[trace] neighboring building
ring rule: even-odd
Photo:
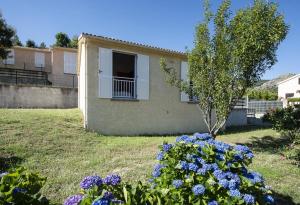
[[[0,82],[5,83],[33,84],[46,84],[59,87],[77,87],[76,65],[77,63],[77,49],[67,48],[60,48],[56,47],[48,49],[32,48],[15,46],[8,50],[10,51],[7,59],[0,61]]]
[[[298,74],[278,83],[278,98],[283,101],[283,104],[285,108],[288,104],[288,98],[300,98],[300,74]]]
[[[79,38],[78,64],[79,68],[78,72],[79,76],[79,105],[84,117],[84,125],[87,129],[97,131],[109,135],[132,135],[155,134],[170,134],[200,132],[207,131],[201,112],[196,104],[190,101],[190,97],[166,83],[165,76],[160,67],[160,57],[166,58],[168,65],[174,67],[181,76],[181,79],[187,80],[187,56],[183,53],[165,49],[119,40],[87,34],[82,34]],[[242,109],[233,112],[231,118],[232,125],[243,125],[247,123],[246,110]]]

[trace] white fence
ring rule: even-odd
[[[266,113],[269,109],[283,108],[283,102],[279,101],[248,101],[248,109],[254,111],[255,109],[255,113],[262,114]]]

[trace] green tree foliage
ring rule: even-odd
[[[26,41],[26,47],[37,48],[37,46],[35,42],[33,40],[29,39]]]
[[[42,42],[39,47],[40,48],[44,48],[42,49],[46,48],[46,44],[43,42]]]
[[[263,89],[249,89],[247,92],[249,99],[258,100],[277,100],[278,98],[278,96],[277,92],[271,90]]]
[[[69,47],[71,41],[67,34],[62,32],[60,32],[56,34],[55,37],[56,39],[55,46],[60,47]]]
[[[189,66],[188,71],[189,79],[193,85],[191,90],[190,83],[179,80],[175,69],[167,65],[164,59],[161,60],[161,66],[167,77],[167,81],[173,85],[178,87],[183,91],[197,96],[199,100],[199,106],[204,115],[204,120],[210,133],[215,136],[224,125],[237,100],[243,97],[246,92],[247,88],[252,87],[260,78],[264,72],[275,64],[276,60],[276,51],[280,42],[286,38],[288,27],[284,21],[284,16],[277,12],[278,5],[272,2],[268,2],[261,0],[256,0],[253,5],[237,11],[233,18],[229,9],[231,4],[230,0],[224,0],[214,15],[210,10],[209,1],[205,2],[205,20],[196,27],[196,31],[194,43],[194,48],[188,54],[188,62]],[[214,28],[210,30],[212,23]]]
[[[12,39],[15,33],[14,29],[6,23],[6,22],[1,13],[0,14],[0,59],[6,59],[7,56],[9,52],[5,49],[12,47],[13,45]]]
[[[19,38],[17,34],[15,34],[12,39],[13,46],[23,46],[23,45]]]
[[[69,47],[72,48],[78,48],[78,36],[73,36],[72,40],[70,42]]]

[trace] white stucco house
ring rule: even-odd
[[[278,83],[278,98],[283,101],[283,105],[285,108],[288,104],[288,98],[300,98],[300,74],[298,74],[296,75]]]

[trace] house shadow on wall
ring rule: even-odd
[[[23,161],[25,160],[16,156],[0,156],[0,173],[8,171],[9,169],[17,167],[22,161]]]

